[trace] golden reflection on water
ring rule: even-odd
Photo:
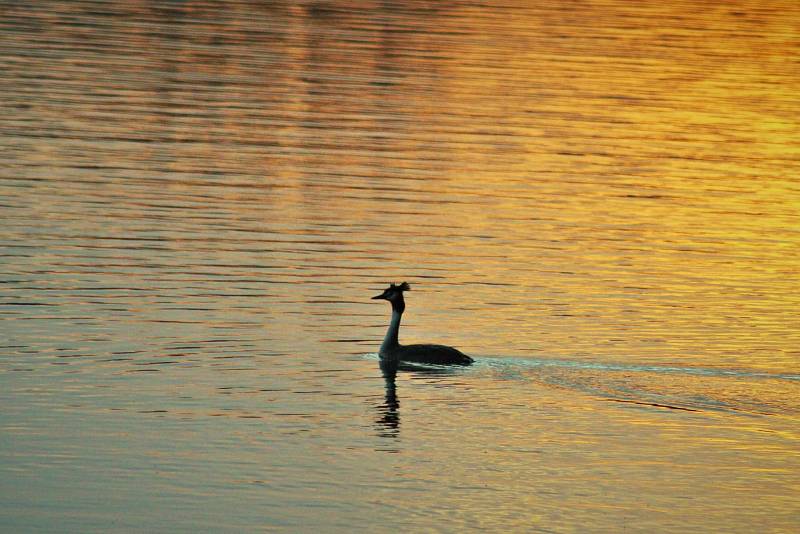
[[[182,525],[237,529],[331,526],[346,532],[384,520],[385,529],[420,530],[447,522],[456,528],[635,529],[645,531],[793,529],[796,525],[800,238],[797,2],[606,2],[547,3],[183,2],[46,2],[32,6],[2,4],[0,61],[5,113],[0,144],[9,164],[0,172],[8,298],[1,423],[13,445],[0,450],[9,498],[0,509],[19,526],[50,528],[62,517],[37,507],[29,518],[33,494],[53,503],[63,488],[78,488],[74,531],[117,517],[168,517],[131,512],[166,502]],[[402,339],[453,344],[480,360],[470,371],[401,373],[394,388],[385,385],[373,358],[389,312],[367,298],[388,280],[412,283]],[[99,511],[85,503],[110,493],[122,496]],[[98,445],[95,458],[82,448],[87,435]]]

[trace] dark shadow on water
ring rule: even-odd
[[[384,402],[376,407],[379,415],[376,421],[376,426],[378,430],[378,436],[386,438],[399,438],[399,433],[400,421],[399,408],[400,404],[397,396],[396,387],[396,374],[400,366],[380,360],[380,366],[385,384],[385,391]]]
[[[458,367],[443,365],[433,365],[421,364],[410,362],[400,362],[397,368],[397,370],[410,373],[417,376],[455,376],[459,371],[463,371],[464,367]]]
[[[404,362],[388,362],[380,359],[379,364],[384,379],[385,391],[383,402],[375,406],[378,416],[375,422],[379,437],[398,439],[400,432],[400,404],[397,392],[396,376],[398,372],[406,372],[421,377],[432,377],[455,376],[457,371],[451,366],[440,366],[419,364]]]

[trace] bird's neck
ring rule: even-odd
[[[380,356],[388,355],[391,351],[399,346],[399,342],[398,337],[400,324],[405,305],[402,299],[392,303],[392,314],[390,324],[380,348]]]

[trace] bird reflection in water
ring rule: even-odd
[[[396,391],[396,376],[398,368],[397,362],[389,362],[381,360],[380,365],[385,383],[385,395],[384,402],[376,407],[380,416],[376,421],[379,437],[394,438],[399,437],[399,428],[400,424],[399,409],[399,402]]]
[[[386,438],[399,438],[400,430],[400,403],[397,394],[396,376],[398,371],[406,372],[419,376],[432,376],[451,375],[455,374],[452,368],[441,366],[427,366],[404,362],[380,360],[380,367],[385,383],[385,394],[383,402],[375,406],[379,417],[375,420],[378,436]]]

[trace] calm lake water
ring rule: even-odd
[[[306,2],[0,1],[0,214],[0,288],[0,529],[4,532],[461,532],[798,532],[800,519],[800,7],[796,1],[584,1]],[[376,351],[389,320],[389,306],[368,297],[403,279],[412,285],[400,341],[450,343],[477,359],[472,368],[402,370],[391,388],[380,373]]]

